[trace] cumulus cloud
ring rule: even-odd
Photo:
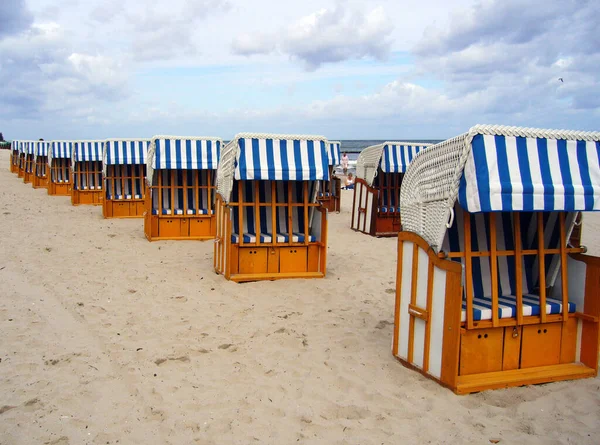
[[[231,4],[226,0],[200,0],[179,2],[172,0],[164,2],[157,2],[146,5],[142,13],[138,10],[126,12],[125,16],[135,32],[133,36],[132,51],[134,58],[141,61],[162,60],[169,59],[184,55],[192,55],[198,53],[198,47],[193,36],[200,20],[205,19],[209,16],[225,12],[231,8]]]
[[[0,60],[2,64],[0,71],[0,94],[3,98],[4,107],[0,108],[0,116],[24,119],[38,118],[48,111],[69,112],[93,102],[102,103],[119,100],[126,96],[127,77],[116,61],[107,56],[73,52],[69,50],[69,41],[60,26],[54,23],[33,24],[22,36],[13,36],[0,41]]]
[[[382,7],[377,7],[367,12],[347,10],[340,1],[333,9],[323,9],[300,19],[287,28],[276,33],[270,34],[261,33],[243,34],[235,38],[232,43],[232,52],[241,55],[266,54],[271,53],[277,48],[282,52],[302,61],[308,70],[315,70],[323,64],[368,57],[383,59],[389,54],[391,43],[389,37],[393,29],[393,25],[386,15]]]
[[[0,39],[6,36],[25,31],[29,27],[33,20],[33,17],[26,7],[24,0],[3,0],[0,3]]]
[[[600,78],[597,73],[600,62],[600,38],[595,27],[600,11],[600,3],[586,0],[534,1],[524,6],[522,2],[493,0],[477,4],[457,17],[447,29],[429,29],[414,50],[420,72],[441,81],[447,94],[452,98],[476,93],[482,100],[475,105],[481,110],[502,115],[506,119],[526,124],[535,119],[543,119],[543,115],[564,127],[578,110],[600,110]],[[589,125],[590,119],[584,119],[581,123]]]

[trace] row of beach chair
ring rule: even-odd
[[[586,254],[586,248],[569,240],[581,223],[581,212],[600,211],[600,133],[477,125],[464,134],[435,145],[389,142],[366,148],[359,156],[350,225],[353,230],[376,236],[397,236],[398,248],[392,353],[400,362],[460,394],[499,388],[597,376],[600,332],[600,258]],[[326,276],[327,211],[339,211],[339,190],[332,179],[332,168],[339,159],[339,146],[319,137],[252,134],[240,134],[225,146],[217,138],[181,138],[158,136],[148,141],[145,160],[142,141],[114,141],[120,154],[113,154],[110,141],[104,142],[104,158],[94,161],[95,145],[86,145],[86,160],[77,155],[78,141],[66,163],[53,163],[55,142],[49,145],[47,171],[52,172],[49,182],[61,185],[60,179],[82,190],[97,192],[96,161],[103,168],[102,199],[114,205],[104,216],[143,216],[147,239],[215,239],[214,270],[233,281]],[[13,149],[11,167],[17,172],[27,164],[18,150]],[[115,161],[135,157],[129,146],[137,146],[137,163]],[[126,202],[137,207],[121,209],[117,206]],[[72,166],[79,161],[89,163],[79,168]],[[81,179],[70,181],[77,171]],[[32,148],[22,142],[25,152]]]

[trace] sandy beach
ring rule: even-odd
[[[600,379],[596,378],[458,396],[399,364],[391,354],[397,240],[372,238],[349,230],[352,191],[343,191],[342,213],[329,215],[329,250],[326,280],[297,280],[235,284],[212,272],[213,242],[148,242],[143,235],[142,220],[103,220],[100,207],[72,207],[68,197],[48,197],[45,190],[35,190],[9,171],[9,150],[0,151],[0,359],[0,444],[252,444],[398,444],[405,443],[500,444],[597,444],[600,433]],[[591,254],[600,255],[600,214],[585,214],[582,240]]]

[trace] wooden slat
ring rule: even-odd
[[[243,233],[244,231],[243,227],[244,215],[243,216],[244,210],[244,199],[245,181],[241,180],[238,183],[238,195],[239,199],[238,216],[238,231],[239,245],[242,246],[244,245]]]
[[[563,323],[566,324],[569,316],[568,313],[568,272],[566,248],[566,244],[567,242],[566,237],[565,216],[565,212],[559,212],[560,236],[560,249],[561,269],[562,303]]]
[[[292,188],[292,184],[289,180],[287,183],[288,189],[288,228],[289,244],[292,244],[293,240],[293,221]]]
[[[430,316],[433,309],[432,305],[433,289],[434,265],[430,258],[428,261],[427,282],[427,292],[425,312],[421,314],[426,318],[423,318],[426,323],[425,328],[424,349],[423,370],[426,372],[429,368],[429,361],[431,337],[431,323]],[[409,312],[411,308],[409,305]]]
[[[522,271],[523,262],[522,253],[522,242],[520,218],[520,213],[516,212],[513,212],[514,235],[515,251],[515,271],[516,291],[517,313],[517,325],[521,325],[523,322],[523,294]]]
[[[545,260],[544,230],[543,217],[543,213],[538,211],[537,216],[538,245],[539,279],[539,290],[540,312],[542,323],[546,323],[546,283]]]
[[[468,330],[473,328],[473,287],[472,276],[471,235],[471,227],[470,214],[465,211],[464,214],[464,234],[465,256],[465,280],[466,302],[467,312],[466,317]]]
[[[271,213],[273,238],[273,244],[276,245],[277,243],[277,228],[276,224],[277,220],[276,192],[276,181],[270,181],[271,189]]]
[[[396,356],[398,355],[398,346],[400,323],[400,307],[401,297],[402,275],[403,253],[403,249],[404,243],[401,239],[398,242],[397,266],[396,269],[396,286],[395,299],[394,320],[393,345],[393,355]]]
[[[260,234],[262,233],[261,228],[260,216],[259,189],[259,181],[255,180],[254,183],[254,210],[255,228],[256,236],[255,245],[259,246],[260,242]]]
[[[490,244],[490,259],[491,281],[492,312],[492,322],[494,327],[498,327],[498,264],[496,252],[497,246],[496,218],[496,214],[490,211],[489,216]]]
[[[413,243],[413,248],[412,255],[413,253],[412,266],[411,289],[411,299],[410,304],[414,306],[416,305],[417,294],[418,266],[418,245]],[[414,330],[415,320],[413,315],[411,313],[409,320],[409,327],[408,350],[407,358],[409,363],[413,363],[414,343]]]
[[[309,201],[308,194],[308,181],[303,181],[303,197],[304,219],[304,228],[305,232],[304,237],[304,244],[307,245],[309,244],[309,214],[308,209],[309,211],[308,202]]]

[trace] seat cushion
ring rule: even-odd
[[[492,320],[492,302],[491,298],[485,297],[477,297],[473,299],[473,321]],[[516,296],[500,296],[498,299],[498,315],[499,319],[516,317],[517,313],[516,306]],[[540,315],[539,297],[536,295],[528,294],[523,296],[523,316],[533,316]],[[562,313],[562,301],[546,297],[546,315]],[[461,317],[461,321],[466,321],[466,302],[463,299]],[[568,312],[572,313],[576,311],[576,304],[569,302]]]
[[[268,233],[261,233],[260,238],[260,243],[268,243],[272,242],[272,234]],[[256,235],[249,233],[244,233],[244,237],[243,239],[245,243],[256,242]],[[289,239],[289,235],[278,233],[276,241],[279,243],[286,243]],[[304,242],[304,234],[293,233],[292,238],[292,242]],[[231,241],[234,243],[239,243],[239,235],[235,233],[231,237]],[[309,242],[316,242],[316,237],[312,236],[309,236]]]

